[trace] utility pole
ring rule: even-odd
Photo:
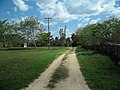
[[[65,25],[64,29],[64,33],[65,45],[67,44],[66,41],[66,32],[67,26]]]
[[[49,23],[50,19],[53,19],[51,18],[47,17],[49,18],[44,18],[48,20],[48,49],[50,49],[50,30]]]

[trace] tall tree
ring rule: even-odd
[[[45,30],[43,26],[36,17],[32,16],[33,17],[29,17],[24,20],[20,22],[20,28],[24,37],[27,41],[28,44],[30,40],[31,41],[32,41],[35,47],[36,47],[36,41],[35,43],[37,33],[40,33],[44,31]]]
[[[71,46],[71,40],[69,36],[66,40],[66,46]]]
[[[66,27],[67,29],[66,24],[63,30],[63,28],[59,30],[60,38],[61,45],[64,46],[66,45]]]
[[[2,20],[4,21],[0,20],[0,41],[3,42],[3,47],[5,47],[5,42],[6,40],[5,35],[6,31],[10,29],[12,27],[8,22],[8,20]]]
[[[48,38],[49,34],[45,32],[38,34],[37,37],[37,45],[40,46],[47,46],[48,42]]]

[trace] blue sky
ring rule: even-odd
[[[40,21],[45,27],[47,30],[47,20],[45,20],[45,17],[52,17],[52,19],[50,25],[50,29],[54,37],[59,35],[59,30],[60,28],[64,28],[65,24],[67,27],[67,36],[70,36],[71,34],[71,33],[75,32],[78,27],[82,27],[88,24],[91,24],[99,22],[107,19],[111,16],[114,16],[120,18],[120,0],[0,0],[0,18],[1,20],[8,19],[13,20],[17,22],[18,21],[23,20],[27,17],[32,16],[37,16]]]

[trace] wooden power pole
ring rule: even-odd
[[[50,49],[50,26],[49,25],[50,19],[53,19],[51,18],[47,17],[49,18],[44,18],[48,20],[48,49]]]

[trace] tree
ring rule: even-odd
[[[63,46],[67,45],[66,44],[66,24],[64,28],[65,29],[61,29],[59,30],[60,38],[60,44]]]
[[[55,37],[55,41],[54,44],[55,46],[59,46],[59,38],[57,37]]]
[[[66,46],[71,46],[71,41],[69,36],[66,40]]]
[[[37,46],[47,46],[48,42],[48,38],[49,34],[44,32],[37,35]]]
[[[37,33],[40,33],[44,31],[45,30],[43,26],[36,17],[32,16],[33,17],[29,17],[24,20],[20,22],[20,28],[22,32],[22,34],[27,41],[28,44],[30,40],[32,43],[33,41],[33,43],[36,48],[36,41],[35,43]]]
[[[72,45],[73,47],[78,45],[79,44],[78,40],[79,42],[79,36],[77,34],[73,33],[71,37],[72,41]]]
[[[115,43],[119,43],[120,45],[120,37],[119,39],[120,33],[120,19],[116,18],[112,18],[112,21],[114,25],[113,25],[111,38],[111,42]]]
[[[25,40],[23,37],[18,34],[7,34],[6,37],[6,41],[8,44],[9,49],[10,49],[10,45],[11,46],[15,47],[22,46]]]
[[[10,29],[12,27],[8,22],[8,20],[2,20],[4,21],[0,20],[0,41],[3,42],[3,47],[5,47],[5,42],[6,40],[5,35],[6,31]]]
[[[119,39],[120,33],[120,19],[113,17],[109,17],[111,18],[105,21],[94,24],[93,24],[83,27],[83,30],[80,32],[79,37],[79,41],[81,45],[97,45],[107,43],[120,43],[120,37]]]

